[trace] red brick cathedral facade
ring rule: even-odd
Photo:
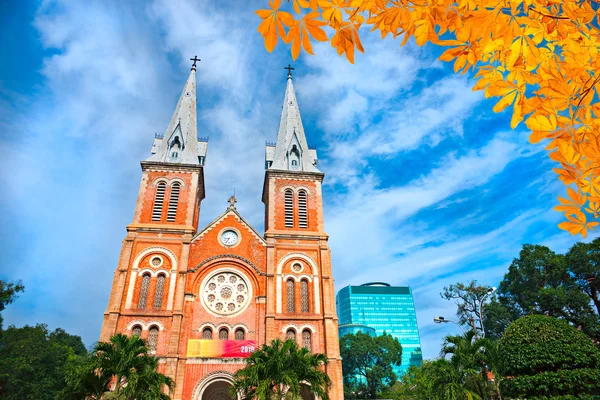
[[[207,149],[207,142],[197,138],[196,115],[196,71],[193,67],[164,136],[155,138],[150,157],[142,163],[142,178],[132,224],[128,225],[99,339],[106,342],[114,334],[138,335],[147,340],[150,350],[160,358],[160,370],[176,381],[174,399],[197,400],[226,400],[233,373],[244,366],[244,357],[254,349],[276,338],[293,338],[301,345],[328,356],[329,362],[326,370],[333,382],[329,396],[334,400],[343,399],[342,376],[331,262],[323,220],[322,193],[323,173],[317,169],[317,151],[308,147],[290,74],[287,83],[277,142],[266,147],[266,169],[262,199],[265,205],[265,231],[263,236],[246,222],[236,209],[234,197],[224,212],[202,229],[198,229],[201,200],[205,197],[203,173]],[[304,392],[305,399],[313,398]]]

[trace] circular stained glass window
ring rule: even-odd
[[[218,271],[207,278],[201,287],[203,303],[204,307],[210,311],[217,314],[226,316],[236,314],[242,311],[248,306],[251,296],[248,283],[242,275],[235,272],[225,271]]]

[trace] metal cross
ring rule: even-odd
[[[194,58],[190,58],[191,61],[193,61],[193,65],[192,68],[195,68],[196,66],[196,62],[198,61],[202,61],[198,58],[196,57],[198,56],[194,56]]]
[[[285,69],[289,70],[288,71],[288,77],[292,77],[292,75],[291,71],[296,69],[290,66],[292,65],[288,64],[288,66],[283,69]]]
[[[235,197],[236,196],[231,196],[228,200],[228,201],[230,204],[229,208],[235,208],[235,203],[237,203],[237,201]]]

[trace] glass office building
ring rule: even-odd
[[[354,335],[358,332],[369,335],[373,337],[377,335],[376,330],[373,328],[360,324],[340,324],[338,327],[338,335],[340,339],[345,335],[350,334]]]
[[[393,368],[398,376],[402,376],[411,365],[422,365],[422,353],[414,303],[411,288],[407,286],[394,286],[381,282],[375,282],[356,286],[348,286],[341,289],[336,296],[336,304],[340,327],[351,324],[365,325],[374,329],[378,335],[385,333],[392,335],[400,341],[403,350],[402,357],[402,366]]]

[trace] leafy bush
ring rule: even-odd
[[[499,342],[499,352],[502,356],[501,371],[507,378],[500,383],[502,394],[508,398],[546,399],[600,399],[600,351],[586,335],[564,321],[552,317],[536,315],[519,318],[508,326]]]

